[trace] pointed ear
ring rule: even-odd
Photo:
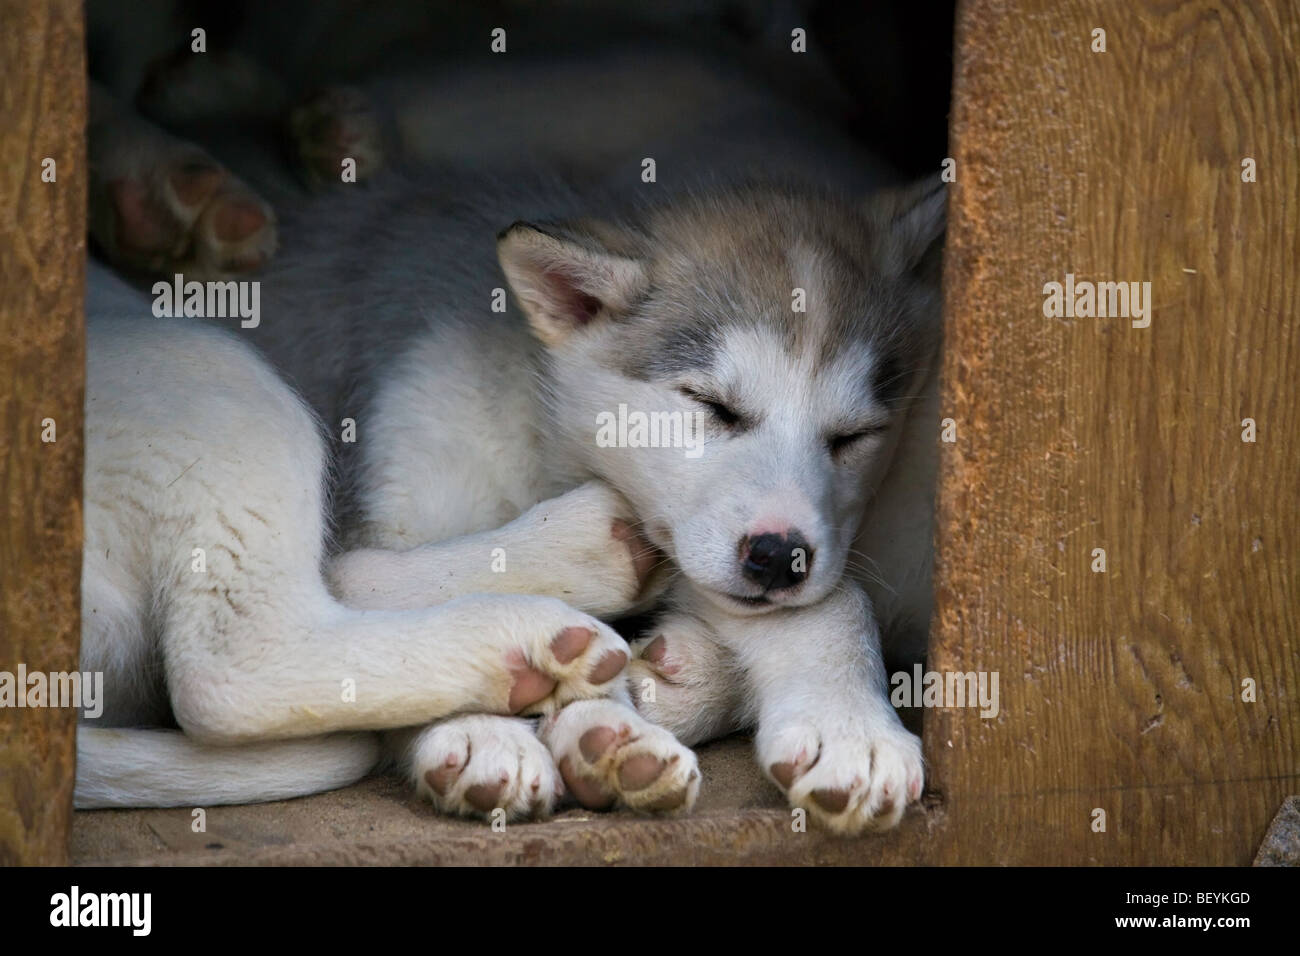
[[[946,225],[947,186],[937,175],[906,186],[884,191],[868,200],[868,213],[879,225],[880,252],[887,263],[899,272],[915,271],[924,275],[936,277]]]
[[[558,344],[574,331],[591,323],[621,314],[633,304],[647,285],[646,269],[638,260],[604,250],[593,240],[590,244],[558,235],[533,224],[519,222],[504,231],[498,236],[498,258],[511,289],[521,305],[535,334],[548,347]]]

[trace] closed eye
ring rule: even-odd
[[[730,428],[740,425],[742,421],[742,416],[722,401],[688,387],[683,387],[678,390],[685,396],[706,407],[715,418],[724,426]]]
[[[887,426],[881,425],[859,429],[855,431],[834,436],[828,439],[828,447],[832,455],[838,455],[848,450],[860,442],[870,437],[881,434],[887,430]]]

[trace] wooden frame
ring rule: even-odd
[[[0,489],[5,513],[0,528],[0,669],[11,670],[21,661],[31,671],[77,670],[80,624],[82,413],[84,385],[84,296],[86,189],[84,130],[86,112],[82,9],[78,2],[26,3],[0,0],[0,63],[5,64],[5,90],[0,102],[0,299]],[[75,761],[75,711],[55,708],[13,710],[0,708],[0,864],[66,862]],[[54,420],[54,442],[42,441],[45,419]],[[54,182],[42,181],[46,158],[54,160]]]
[[[611,859],[611,846],[645,849],[613,858],[669,860],[644,843],[650,826],[701,862],[1247,864],[1283,796],[1300,790],[1299,504],[1300,356],[1300,151],[1300,17],[1294,4],[1130,1],[1066,5],[1045,0],[969,0],[959,9],[951,132],[954,167],[947,260],[944,407],[956,440],[943,446],[932,670],[998,672],[1002,713],[991,721],[968,709],[928,713],[924,733],[932,788],[925,807],[892,836],[865,841],[789,840],[789,818],[777,810],[656,824],[612,819],[595,823],[573,859]],[[0,529],[0,659],[50,671],[76,668],[79,613],[85,85],[80,4],[1,1],[0,57],[9,67],[0,120],[0,471],[6,515]],[[72,711],[0,711],[0,864],[65,861],[74,755]],[[1086,281],[1150,281],[1154,308],[1149,328],[1122,318],[1046,317],[1043,286],[1069,274]],[[463,848],[483,860],[527,860],[526,847]],[[43,158],[57,160],[57,182],[41,182]],[[56,420],[57,442],[40,441],[44,418]],[[1255,421],[1256,441],[1243,441],[1243,419]],[[458,858],[451,845],[434,854],[440,862]],[[1247,158],[1257,181],[1242,181]]]
[[[927,748],[954,833],[937,861],[967,863],[1246,864],[1285,795],[1300,789],[1300,648],[1296,634],[1300,608],[1300,499],[1296,496],[1300,421],[1300,291],[1293,276],[1300,257],[1300,76],[1300,12],[1294,4],[1117,2],[1072,4],[972,0],[959,14],[951,129],[958,184],[951,197],[944,414],[957,422],[959,440],[945,456],[938,524],[938,607],[932,667],[1000,670],[1004,721],[986,722],[968,712],[942,712],[927,728]],[[1154,309],[1148,329],[1123,318],[1045,318],[1043,285],[1072,273],[1083,280],[1151,281]],[[1241,440],[1246,417],[1257,422],[1257,442]],[[1093,572],[1095,547],[1106,550],[1106,572]],[[1106,52],[1092,52],[1095,29],[1105,30]],[[1246,158],[1254,159],[1257,182],[1242,181]],[[1106,832],[1092,830],[1096,809],[1106,811]],[[1242,701],[1246,679],[1254,681],[1255,703]]]

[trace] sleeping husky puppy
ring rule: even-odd
[[[420,792],[445,812],[544,816],[566,790],[584,805],[669,813],[689,810],[700,783],[690,744],[754,727],[758,762],[794,805],[841,833],[892,826],[922,790],[921,748],[888,703],[879,628],[913,632],[926,626],[938,308],[936,258],[945,198],[937,183],[863,199],[789,185],[708,185],[644,204],[572,191],[557,182],[491,179],[430,170],[279,210],[284,255],[262,276],[257,327],[152,317],[149,300],[92,266],[89,303],[83,668],[106,672],[106,716],[79,733],[78,806],[196,805],[277,799],[348,784],[375,767],[378,729]],[[604,620],[660,606],[654,631],[630,649]],[[645,441],[610,421],[681,422],[681,441]],[[331,554],[331,521],[347,550]]]

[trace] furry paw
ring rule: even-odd
[[[471,715],[448,719],[422,730],[410,745],[409,756],[410,776],[420,796],[428,800],[442,813],[490,818],[496,808],[504,809],[507,820],[546,818],[564,789],[549,751],[536,736],[529,721],[502,717]]]
[[[343,161],[348,158],[355,162],[356,182],[362,182],[374,175],[383,166],[384,156],[380,125],[367,97],[357,89],[346,87],[330,87],[316,93],[294,108],[289,117],[289,135],[306,183],[311,189],[320,189],[342,181]]]
[[[744,722],[743,677],[733,654],[714,640],[711,631],[698,619],[682,614],[671,614],[658,623],[649,637],[633,643],[633,660],[629,662],[626,683],[637,711],[653,723],[666,728],[685,744],[689,745],[723,736],[740,728]]]
[[[626,499],[603,482],[589,482],[559,497],[537,504],[508,527],[518,526],[518,539],[526,544],[518,549],[520,565],[526,568],[533,593],[554,593],[595,616],[606,617],[628,613],[655,595],[666,573],[664,557],[638,533],[639,523]]]
[[[276,251],[277,235],[274,212],[260,197],[197,146],[174,138],[125,111],[110,109],[93,118],[90,128],[90,233],[106,257],[118,267],[154,275],[182,274],[198,281],[236,276],[262,267]]]
[[[456,709],[525,715],[552,714],[571,701],[603,697],[623,691],[621,677],[630,654],[626,642],[608,626],[554,598],[509,595],[462,598],[445,607],[454,609],[462,624],[454,626],[455,644],[448,647],[448,667],[452,667],[451,656],[464,660],[465,673],[473,676],[477,689]]]
[[[782,726],[769,733],[760,728],[757,745],[759,759],[767,775],[786,792],[791,806],[802,808],[821,826],[843,835],[890,829],[898,824],[907,806],[920,798],[924,772],[920,740],[896,721],[877,728],[857,721],[825,722],[800,721]]]
[[[617,701],[603,700],[573,703],[545,722],[539,732],[549,747],[569,791],[585,808],[606,809],[616,804],[647,813],[686,813],[693,807],[699,791],[700,775],[694,753],[676,740],[671,733],[642,719],[631,709]]]
[[[374,547],[340,553],[327,567],[326,576],[333,594],[351,607],[393,610],[434,606],[468,594],[546,595],[562,598],[570,606],[604,619],[626,613],[653,600],[666,575],[662,556],[635,531],[636,521],[626,500],[605,485],[593,481],[555,499],[541,502],[498,530],[393,551]],[[487,574],[486,556],[498,552],[509,557],[506,565]],[[403,548],[406,543],[384,535],[383,544],[388,548]]]

